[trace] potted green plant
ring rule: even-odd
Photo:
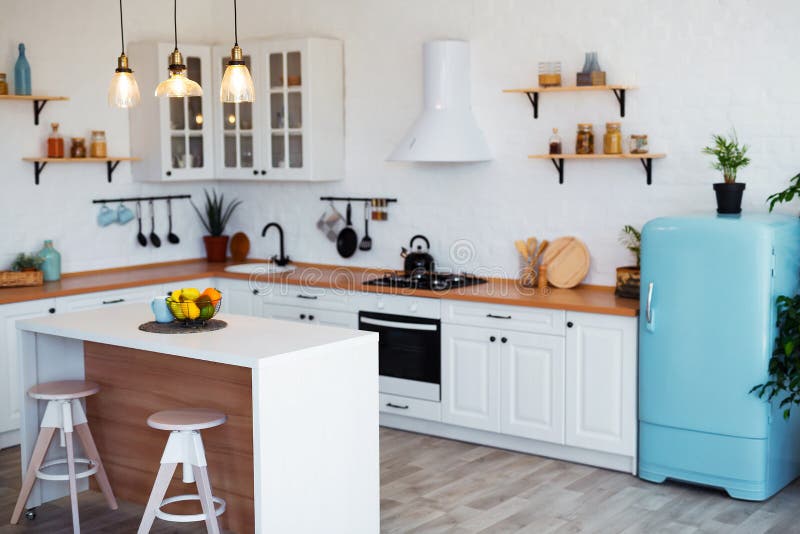
[[[717,135],[712,136],[713,144],[704,148],[703,153],[713,156],[715,160],[712,164],[713,168],[722,172],[724,181],[713,185],[716,195],[718,209],[717,212],[721,214],[737,214],[741,212],[742,197],[746,184],[736,182],[738,171],[749,164],[751,160],[747,156],[748,146],[739,143],[737,135],[734,130],[728,137]]]
[[[229,236],[224,234],[226,227],[234,211],[242,202],[236,198],[225,206],[224,194],[217,194],[214,189],[211,194],[205,189],[206,204],[202,213],[192,201],[193,207],[209,235],[203,236],[208,262],[220,262],[225,261]]]
[[[636,262],[635,266],[625,266],[616,268],[616,284],[615,295],[630,298],[639,298],[641,278],[640,268],[641,250],[641,231],[630,225],[625,225],[621,231],[619,239],[620,243],[624,246],[634,255]]]
[[[23,253],[19,253],[16,257],[11,266],[11,270],[17,272],[38,271],[44,262],[44,259],[37,255],[32,254],[30,255]]]

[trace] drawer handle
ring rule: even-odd
[[[117,298],[119,299],[106,300],[102,301],[103,306],[104,305],[120,303],[125,301],[125,299],[123,298]]]
[[[297,298],[312,300],[314,300],[318,299],[318,296],[312,296],[299,294],[298,293]]]
[[[388,407],[399,409],[407,409],[410,407],[407,405],[400,405],[389,402],[385,405]]]
[[[489,314],[486,315],[487,318],[502,319],[512,319],[512,316],[509,315],[505,316],[501,315],[497,315],[489,313]]]
[[[315,320],[314,319],[314,315],[309,315],[308,318],[311,321]]]
[[[53,314],[57,313],[56,312],[56,308],[49,308],[48,311],[48,313]]]

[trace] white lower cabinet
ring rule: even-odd
[[[235,314],[253,316],[261,316],[261,299],[258,289],[248,281],[244,280],[219,280],[216,287],[221,291],[222,295],[221,312]]]
[[[55,299],[44,299],[4,305],[0,306],[0,368],[0,447],[12,446],[18,443],[18,436],[2,438],[3,433],[19,430],[20,423],[20,405],[22,393],[19,388],[20,381],[19,370],[19,358],[17,332],[15,324],[17,320],[26,319],[54,313],[56,309]]]
[[[157,285],[141,287],[91,293],[57,298],[55,302],[59,312],[67,312],[94,309],[104,307],[113,307],[114,305],[136,303],[148,303],[155,297],[164,294],[163,286]]]
[[[567,312],[566,360],[566,444],[578,447],[631,456],[636,454],[637,356],[637,331],[635,318],[572,312]]]
[[[354,313],[290,306],[277,305],[266,302],[262,304],[262,315],[263,317],[330,326],[354,329],[358,329],[358,315]]]
[[[538,335],[519,332],[506,332],[501,339],[500,372],[500,429],[501,433],[556,443],[564,443],[564,338],[556,336]]]

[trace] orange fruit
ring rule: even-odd
[[[214,302],[218,301],[221,297],[221,294],[217,289],[209,287],[204,290],[202,294],[208,296],[211,301]]]

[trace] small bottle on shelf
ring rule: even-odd
[[[594,134],[592,128],[592,124],[588,123],[580,123],[578,126],[578,131],[576,139],[576,154],[585,155],[594,154]]]
[[[553,134],[550,138],[549,143],[549,154],[562,154],[562,138],[558,134],[558,128],[553,128]]]
[[[604,149],[604,154],[611,155],[615,155],[622,154],[622,137],[620,129],[622,125],[618,122],[610,122],[606,124],[606,132],[604,135],[604,141],[603,145]]]
[[[105,131],[96,130],[92,130],[90,149],[90,156],[93,158],[105,158],[107,155],[107,148]]]
[[[64,142],[63,137],[58,133],[59,123],[51,123],[52,131],[47,141],[47,157],[52,158],[64,158]]]

